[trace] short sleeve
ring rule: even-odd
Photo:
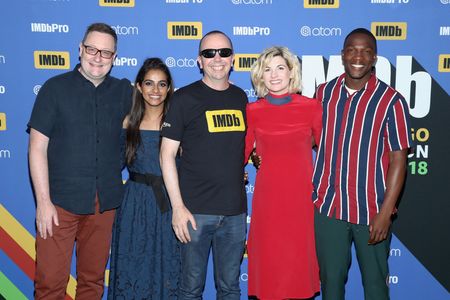
[[[404,100],[400,95],[389,109],[387,116],[386,132],[390,151],[396,151],[412,147],[413,143],[410,133],[410,128],[409,113],[407,104],[405,100]]]
[[[180,141],[182,140],[184,131],[185,124],[183,114],[183,100],[178,93],[175,93],[170,101],[169,108],[163,123],[162,128],[161,134],[162,136],[173,140]]]
[[[56,122],[57,112],[57,104],[55,96],[55,91],[51,87],[51,83],[50,85],[47,81],[41,88],[38,94],[35,102],[33,108],[31,115],[30,120],[27,124],[29,128],[33,128],[46,136],[50,138],[52,134],[53,129]]]

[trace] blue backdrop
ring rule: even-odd
[[[317,85],[342,73],[340,54],[344,37],[355,27],[366,27],[374,33],[378,40],[378,54],[377,73],[380,78],[398,89],[409,103],[413,126],[412,135],[417,145],[416,152],[409,157],[407,182],[399,207],[398,218],[395,222],[390,261],[390,282],[392,299],[449,299],[449,227],[448,176],[446,172],[450,165],[447,149],[450,145],[448,136],[450,111],[450,0],[176,0],[77,0],[0,0],[0,299],[31,299],[33,295],[35,216],[35,205],[30,183],[27,158],[28,136],[25,130],[36,95],[41,85],[50,77],[72,69],[78,61],[78,45],[88,24],[95,22],[106,22],[114,27],[119,36],[118,53],[112,75],[133,80],[144,58],[159,56],[170,66],[177,88],[187,84],[201,77],[196,61],[196,53],[201,35],[217,28],[232,37],[236,54],[231,80],[246,91],[250,101],[256,100],[248,72],[251,64],[262,50],[273,45],[288,46],[302,61],[304,95],[312,96]],[[354,258],[347,286],[347,299],[362,299],[363,295],[357,262]],[[242,299],[247,299],[247,261],[244,257],[241,277]],[[255,170],[249,166],[250,182],[247,188],[249,203],[249,222],[251,217],[251,203]],[[215,293],[210,269],[204,299],[214,299]],[[73,299],[74,278],[70,279],[67,299]]]

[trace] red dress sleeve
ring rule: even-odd
[[[314,104],[312,123],[312,133],[317,147],[319,146],[321,138],[322,128],[322,106],[319,100],[314,99],[315,105]]]

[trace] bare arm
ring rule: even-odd
[[[391,223],[391,217],[405,180],[406,167],[407,149],[389,152],[390,160],[387,176],[387,184],[384,200],[380,211],[373,219],[370,223],[369,226],[370,237],[368,243],[371,244],[375,244],[386,239]]]
[[[49,186],[47,153],[49,138],[38,131],[34,129],[30,129],[29,154],[29,163],[31,176],[35,192],[37,205],[36,212],[36,224],[38,232],[42,238],[46,239],[48,234],[51,238],[53,235],[53,223],[57,226],[59,226],[58,216],[55,207],[51,201],[50,197]]]
[[[181,196],[175,158],[181,142],[177,141],[163,137],[162,139],[160,155],[160,163],[165,185],[168,192],[172,207],[172,226],[177,237],[183,244],[191,241],[188,229],[188,222],[190,222],[194,230],[197,230],[195,220],[193,216],[185,206]]]

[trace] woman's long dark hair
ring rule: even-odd
[[[145,77],[148,71],[156,70],[160,70],[166,75],[169,88],[166,99],[164,101],[163,111],[161,117],[160,126],[162,126],[163,121],[168,109],[169,102],[174,90],[172,78],[171,74],[168,68],[160,58],[149,58],[145,60],[136,77],[133,95],[133,101],[126,128],[126,149],[125,156],[127,165],[131,165],[135,158],[137,149],[141,142],[141,137],[139,129],[145,113],[145,101],[141,92],[137,88],[138,83],[141,87]]]

